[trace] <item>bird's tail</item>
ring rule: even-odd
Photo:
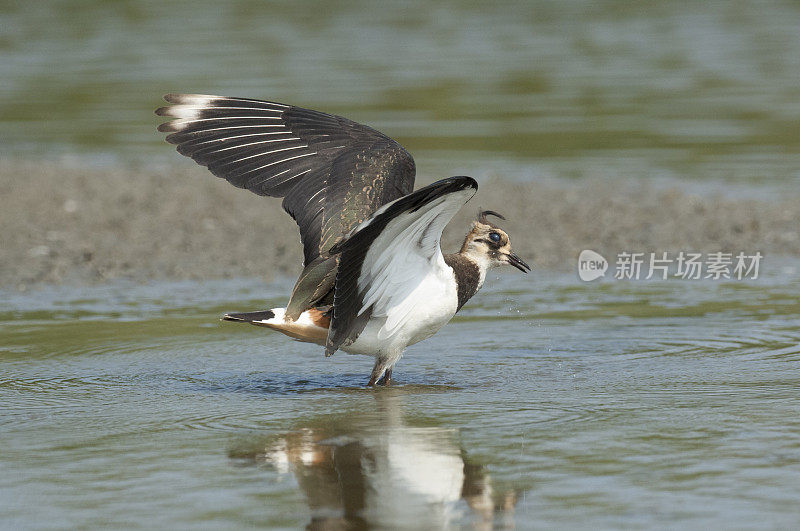
[[[260,311],[239,313],[231,313],[225,314],[221,319],[225,321],[246,322],[253,323],[259,321],[267,321],[275,317],[275,312],[272,310],[264,310]]]
[[[225,314],[221,319],[225,321],[245,322],[255,325],[271,328],[300,341],[309,342],[325,345],[330,321],[329,313],[323,309],[312,308],[303,312],[298,319],[293,321],[285,318],[285,308],[274,308],[274,309],[251,312]]]

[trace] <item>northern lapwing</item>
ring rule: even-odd
[[[304,268],[293,289],[287,307],[255,312],[225,314],[223,320],[244,322],[275,329],[295,339],[324,345],[326,357],[339,350],[376,357],[368,385],[389,384],[394,366],[407,347],[433,335],[452,318],[483,284],[489,267],[509,264],[526,273],[531,268],[512,251],[508,235],[486,216],[504,217],[492,211],[481,211],[458,252],[444,255],[439,247],[443,229],[461,207],[475,195],[478,185],[472,177],[451,177],[414,191],[415,165],[413,158],[400,144],[372,128],[338,116],[279,103],[251,99],[191,94],[168,94],[164,99],[172,105],[157,109],[156,114],[177,119],[159,125],[159,131],[169,133],[165,140],[178,146],[176,150],[236,186],[264,196],[284,197],[282,205],[298,224],[304,251]]]

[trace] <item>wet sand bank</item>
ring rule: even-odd
[[[201,168],[184,165],[158,169],[84,168],[48,162],[28,162],[0,160],[0,215],[4,234],[0,254],[0,288],[24,289],[42,283],[92,283],[121,278],[139,281],[154,279],[205,279],[258,276],[268,279],[278,275],[293,275],[300,271],[301,251],[298,232],[291,218],[280,209],[280,199],[264,198],[233,187]],[[800,196],[771,200],[688,193],[677,185],[665,188],[630,182],[591,181],[523,184],[496,178],[481,181],[481,190],[445,231],[444,251],[455,250],[479,207],[497,210],[508,218],[500,224],[510,233],[515,251],[539,269],[572,269],[579,251],[588,247],[608,256],[624,251],[760,251],[768,255],[800,255]],[[418,177],[418,186],[431,180]]]

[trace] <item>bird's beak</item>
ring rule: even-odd
[[[528,273],[531,269],[529,265],[519,258],[515,253],[509,253],[505,255],[508,263],[523,272]]]

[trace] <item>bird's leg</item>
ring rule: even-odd
[[[380,385],[387,386],[391,384],[392,382],[392,367],[389,367],[385,372],[383,376],[377,383]]]
[[[384,374],[386,370],[386,365],[385,361],[380,357],[376,359],[367,387],[372,387],[376,385]]]

